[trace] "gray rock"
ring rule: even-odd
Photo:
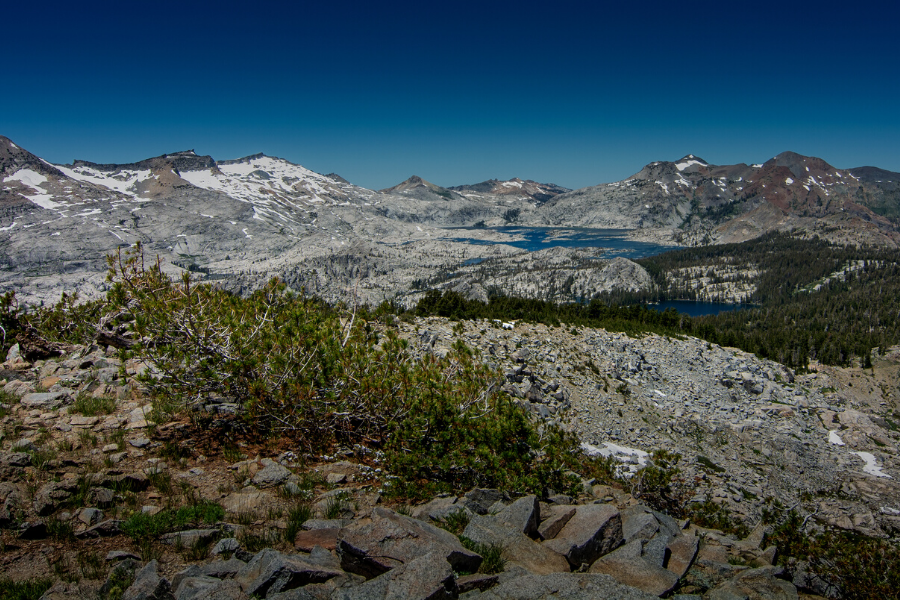
[[[115,493],[113,490],[103,487],[95,487],[90,490],[89,498],[94,504],[103,508],[107,508],[113,505],[115,501]]]
[[[707,594],[708,600],[731,600],[735,597],[750,600],[797,600],[799,596],[796,588],[791,582],[776,578],[785,571],[780,567],[764,567],[746,571],[719,585]]]
[[[612,576],[596,574],[555,573],[547,575],[528,575],[512,578],[486,591],[471,597],[478,600],[650,600],[657,598],[638,589],[619,584]]]
[[[19,468],[28,467],[31,463],[31,455],[24,452],[13,452],[9,453],[3,453],[0,457],[0,465],[5,466]]]
[[[655,516],[643,506],[636,506],[626,509],[621,512],[623,540],[627,543],[635,539],[649,540],[656,534],[659,529],[660,525]]]
[[[477,543],[498,545],[503,548],[501,556],[506,560],[508,566],[518,566],[530,573],[542,575],[557,572],[568,572],[570,569],[568,561],[563,556],[526,536],[517,528],[511,527],[499,519],[499,515],[495,516],[474,516],[461,535]]]
[[[668,532],[663,529],[656,534],[653,538],[644,543],[642,557],[662,569],[668,563],[670,555],[669,544],[674,538]]]
[[[336,566],[336,560],[326,551],[327,558],[317,554],[303,555],[285,555],[275,550],[265,549],[253,557],[234,577],[248,595],[264,597],[271,593],[283,592],[312,583],[321,583],[343,574],[342,570]]]
[[[50,482],[42,486],[35,495],[33,503],[33,507],[36,513],[41,516],[45,516],[50,514],[55,511],[59,504],[68,500],[77,488],[77,484],[73,481],[69,480],[64,480],[59,482]]]
[[[545,540],[554,538],[559,532],[569,521],[576,511],[574,506],[557,505],[551,507],[549,512],[539,527],[538,532],[540,537]]]
[[[103,517],[103,512],[95,508],[85,508],[78,512],[77,518],[86,525],[90,526],[99,522]]]
[[[680,578],[684,576],[692,564],[697,554],[699,545],[699,539],[695,536],[680,536],[675,538],[670,542],[668,547],[670,552],[666,568],[671,571]]]
[[[224,538],[217,542],[210,552],[211,555],[216,556],[225,553],[235,553],[240,547],[240,543],[234,538]]]
[[[24,395],[20,401],[23,406],[30,408],[50,410],[56,409],[71,398],[68,392],[59,391],[55,392],[31,393]]]
[[[81,539],[88,539],[102,537],[108,537],[118,535],[122,533],[121,528],[122,520],[110,519],[96,524],[81,532],[76,533],[76,538]]]
[[[117,562],[127,560],[132,560],[139,561],[140,557],[130,552],[122,550],[110,550],[106,555],[105,560],[108,562]]]
[[[271,460],[269,464],[255,474],[251,480],[254,485],[260,488],[265,488],[274,487],[286,481],[291,475],[291,471],[285,467]]]
[[[302,529],[307,530],[334,529],[340,529],[349,524],[352,521],[343,519],[309,519],[302,524]]]
[[[641,557],[613,556],[618,553],[612,553],[597,560],[590,568],[590,573],[597,573],[610,575],[622,584],[637,588],[655,596],[662,596],[673,590],[678,583],[679,579],[675,574]],[[636,540],[631,544],[639,544],[640,540]]]
[[[220,530],[216,529],[207,528],[205,529],[196,529],[174,532],[162,535],[159,539],[162,543],[178,546],[185,548],[192,548],[201,545],[208,544],[215,540],[220,534]]]
[[[215,560],[209,563],[199,566],[199,573],[203,575],[221,579],[234,577],[238,573],[248,564],[236,558],[231,558],[227,560]]]
[[[591,504],[576,507],[576,513],[553,539],[544,542],[545,546],[566,557],[573,569],[578,569],[583,564],[591,564],[598,558],[616,548],[622,543],[622,524],[619,512],[614,506],[602,504]]]
[[[440,553],[429,553],[401,566],[395,568],[361,585],[336,592],[333,597],[337,600],[439,600],[457,598],[458,589],[451,566]]]
[[[477,514],[483,515],[487,514],[491,506],[503,499],[503,494],[497,490],[493,489],[488,489],[476,488],[466,493],[461,503],[470,510]]]
[[[37,446],[29,439],[23,438],[13,442],[10,449],[14,452],[34,452],[38,450]]]
[[[372,513],[371,522],[356,522],[342,530],[338,545],[338,550],[344,570],[367,577],[375,577],[386,571],[407,563],[427,553],[434,553],[446,559],[455,571],[476,572],[481,562],[481,557],[463,547],[455,535],[424,522],[398,514],[377,506]]]
[[[152,560],[135,574],[135,578],[132,584],[124,593],[122,600],[171,600],[175,597],[171,594],[171,587],[168,580],[159,576],[157,572],[157,560]]]
[[[222,580],[208,576],[184,577],[176,587],[174,594],[175,600],[246,600],[247,595],[241,588],[240,584],[233,580]]]
[[[518,531],[528,536],[536,535],[540,521],[540,508],[538,500],[536,496],[526,496],[514,502],[496,514],[496,518],[499,522],[509,526]]]
[[[473,591],[483,591],[494,587],[499,581],[498,575],[472,574],[459,577],[456,580],[458,591],[460,595]]]

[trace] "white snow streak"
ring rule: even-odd
[[[863,467],[863,471],[877,477],[887,478],[891,478],[890,476],[883,472],[877,464],[877,459],[871,453],[865,452],[853,452],[857,455],[865,462],[865,466]]]

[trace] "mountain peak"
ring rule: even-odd
[[[383,193],[390,193],[407,192],[419,188],[426,188],[433,191],[444,191],[444,188],[428,181],[416,175],[412,175],[407,179],[399,184],[391,187],[380,190]]]
[[[688,154],[675,162],[675,167],[680,171],[685,171],[686,169],[690,169],[694,167],[708,167],[709,163],[703,159],[692,154]]]
[[[795,177],[804,178],[809,175],[818,176],[826,174],[834,174],[837,170],[821,158],[802,155],[792,151],[784,151],[763,164],[763,168],[786,167],[792,172]]]

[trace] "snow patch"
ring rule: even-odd
[[[790,177],[785,180],[786,185],[790,185],[794,183],[794,180]]]
[[[891,478],[890,476],[883,472],[881,468],[877,464],[877,459],[871,453],[865,452],[853,452],[857,455],[866,463],[864,464],[863,471],[876,477]]]
[[[16,225],[18,223],[14,222],[9,226],[0,228],[0,231],[9,231],[13,229]]]
[[[841,446],[845,445],[839,435],[834,431],[829,431],[829,443],[836,445]]]
[[[37,186],[47,182],[46,177],[30,169],[21,169],[12,175],[4,178],[4,182],[16,181],[38,192],[39,193],[31,195],[21,194],[25,197],[42,208],[49,209],[55,209],[61,205],[51,200],[52,194],[42,193],[46,191]]]
[[[633,475],[641,467],[646,466],[649,455],[647,452],[622,446],[608,442],[603,442],[603,448],[586,443],[581,443],[581,449],[590,456],[602,455],[604,457],[612,457],[621,462],[628,472],[623,474],[627,476]]]
[[[703,162],[696,160],[687,160],[687,161],[675,164],[676,168],[680,171],[682,171],[689,167],[693,165],[706,166]]]

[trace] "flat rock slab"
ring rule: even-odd
[[[275,500],[274,496],[268,492],[258,491],[251,491],[247,492],[236,492],[231,494],[223,500],[222,504],[225,510],[232,513],[240,513],[251,512],[267,506]]]
[[[372,513],[371,522],[355,523],[341,530],[338,548],[343,568],[347,571],[371,578],[429,553],[439,555],[447,561],[455,571],[476,572],[482,561],[480,556],[464,548],[457,537],[446,531],[429,524],[377,506]]]
[[[691,566],[697,555],[699,544],[699,537],[686,535],[674,538],[669,544],[670,555],[666,568],[679,577],[683,577]]]
[[[554,539],[543,542],[546,547],[566,557],[573,569],[578,569],[584,564],[590,565],[598,558],[616,548],[622,543],[622,523],[619,511],[613,506],[605,504],[591,504],[576,507],[576,512],[561,530]]]
[[[795,600],[799,598],[796,587],[790,582],[777,578],[784,570],[780,567],[763,567],[742,572],[733,578],[721,584],[709,592],[707,596],[708,600],[730,600],[737,598],[752,600]]]
[[[310,552],[314,547],[318,546],[330,550],[336,550],[338,543],[338,538],[340,530],[337,528],[327,528],[325,529],[316,529],[299,531],[296,536],[294,542],[294,547],[298,550],[305,552]]]
[[[184,577],[176,587],[174,596],[176,600],[245,600],[247,595],[242,589],[239,583],[233,580],[223,580],[208,576]]]
[[[640,589],[655,596],[662,596],[673,590],[678,583],[679,579],[675,574],[640,557],[630,558],[608,556],[600,558],[591,566],[590,573],[597,573],[610,575],[622,584]]]
[[[429,553],[381,575],[358,586],[337,591],[331,597],[337,600],[449,600],[458,596],[458,588],[451,565],[438,553]]]
[[[199,544],[206,544],[210,543],[220,535],[219,529],[193,529],[183,531],[168,533],[160,537],[160,541],[166,544],[180,546],[184,548],[191,548],[195,547]]]
[[[23,406],[30,408],[53,409],[57,408],[70,399],[70,395],[66,392],[53,392],[33,393],[25,394],[20,401]]]
[[[468,596],[473,600],[655,600],[656,596],[651,595],[638,589],[622,585],[609,575],[592,574],[557,573],[548,575],[528,575],[512,578],[486,591]]]
[[[239,582],[245,593],[251,596],[265,597],[270,594],[287,591],[310,584],[321,583],[344,574],[333,556],[326,551],[304,555],[285,555],[275,550],[265,549],[253,557],[244,568],[235,575],[235,580]]]

